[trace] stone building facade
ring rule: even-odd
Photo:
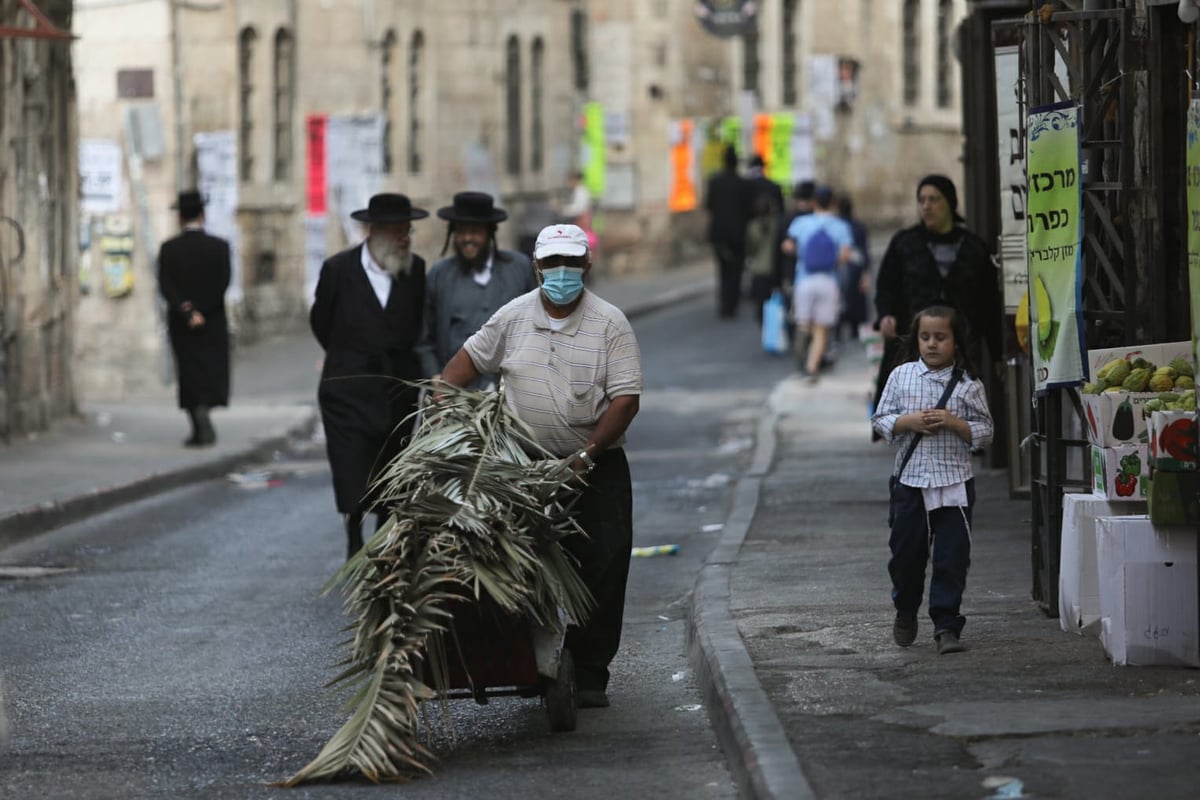
[[[0,0],[0,444],[17,436],[45,429],[53,420],[70,414],[76,407],[71,356],[76,300],[76,170],[74,140],[74,87],[69,39],[72,5],[68,0],[39,0],[34,7],[42,18],[35,17],[19,0]]]

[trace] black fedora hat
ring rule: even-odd
[[[423,209],[413,207],[408,197],[402,194],[390,193],[380,193],[371,197],[367,208],[352,212],[350,216],[355,220],[368,223],[384,223],[408,221],[421,219],[428,216],[428,212]]]
[[[188,219],[198,217],[203,213],[205,204],[204,199],[200,192],[196,190],[186,190],[178,193],[176,203],[171,207],[177,210],[180,216]]]
[[[441,208],[437,212],[438,217],[453,222],[488,224],[495,224],[507,219],[508,215],[504,209],[495,207],[493,197],[486,193],[474,191],[465,191],[454,194],[453,205]]]

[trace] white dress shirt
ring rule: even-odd
[[[362,250],[362,266],[382,308],[386,308],[394,280],[390,273],[377,264],[370,252],[368,246],[364,243]]]

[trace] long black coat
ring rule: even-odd
[[[964,228],[956,227],[953,234],[938,237],[919,224],[899,232],[893,237],[881,262],[876,281],[875,305],[878,319],[891,314],[896,320],[898,337],[885,343],[885,350],[878,375],[875,400],[877,404],[887,378],[900,354],[900,336],[907,336],[914,314],[930,306],[940,304],[952,306],[965,316],[971,334],[965,348],[978,374],[984,371],[982,344],[986,342],[989,355],[993,360],[1003,358],[1003,311],[998,272],[982,239]],[[946,240],[955,237],[962,237],[957,257],[947,276],[942,277],[930,248],[930,242],[935,239]]]
[[[374,475],[400,451],[411,432],[412,421],[403,422],[416,408],[417,391],[399,381],[420,379],[422,367],[414,349],[420,337],[425,281],[425,261],[415,255],[409,273],[395,280],[385,308],[381,306],[362,265],[362,244],[328,258],[322,266],[310,315],[310,326],[325,354],[318,399],[323,422],[338,511],[345,514],[368,509],[372,501],[367,492]]]
[[[160,291],[167,304],[167,329],[175,360],[178,379],[178,403],[180,408],[189,409],[199,406],[228,406],[230,387],[230,366],[229,337],[224,297],[231,279],[230,247],[226,241],[197,229],[186,231],[162,244],[158,259],[158,278]],[[193,308],[203,314],[205,325],[190,329],[187,323]]]

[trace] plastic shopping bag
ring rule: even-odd
[[[787,352],[786,313],[786,305],[782,291],[775,290],[763,304],[762,327],[761,335],[763,349],[768,353],[779,355]]]

